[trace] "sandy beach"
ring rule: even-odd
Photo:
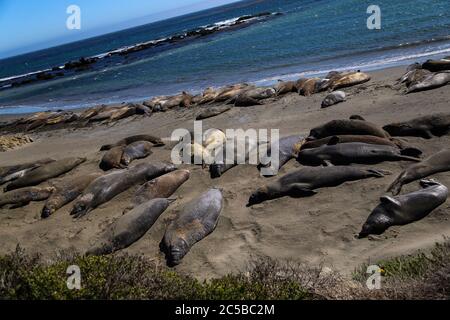
[[[200,166],[181,165],[191,172],[190,179],[174,193],[175,200],[142,239],[118,253],[142,254],[165,265],[164,255],[159,251],[159,244],[169,222],[186,203],[211,187],[219,187],[223,192],[225,203],[217,228],[212,234],[195,245],[176,269],[201,278],[209,278],[244,270],[254,258],[263,257],[326,266],[348,276],[360,264],[429,248],[450,235],[450,200],[422,220],[402,227],[392,227],[382,235],[361,239],[355,237],[368,216],[390,184],[410,162],[385,162],[371,167],[392,171],[393,175],[378,179],[373,178],[347,183],[335,188],[322,188],[315,196],[297,199],[286,197],[246,208],[250,193],[276,178],[262,178],[254,165],[240,165],[230,170],[218,179],[211,180],[208,171]],[[241,108],[236,107],[220,115],[203,121],[203,129],[253,128],[279,129],[281,136],[300,134],[307,136],[311,128],[334,119],[346,119],[353,114],[382,126],[394,122],[407,120],[420,116],[440,112],[448,112],[450,105],[450,86],[445,86],[437,89],[406,95],[392,86],[405,70],[405,66],[370,72],[372,81],[346,89],[347,101],[323,110],[319,107],[327,93],[323,92],[307,97],[292,93],[266,101],[264,105]],[[56,159],[72,156],[88,157],[86,162],[65,175],[58,177],[56,181],[85,173],[101,172],[98,165],[103,153],[99,151],[101,146],[135,134],[151,134],[169,140],[172,131],[178,128],[192,129],[195,116],[201,107],[155,113],[150,117],[129,117],[113,124],[35,132],[29,134],[35,141],[15,150],[0,153],[0,167],[33,161],[48,157]],[[39,253],[50,259],[61,250],[75,250],[82,253],[96,241],[101,232],[121,215],[138,186],[135,186],[94,210],[81,219],[73,219],[69,214],[73,203],[66,205],[45,221],[39,217],[44,202],[35,202],[19,209],[0,209],[0,254],[11,252],[19,244],[30,253]],[[423,150],[423,159],[450,145],[450,135],[427,140],[422,138],[406,137],[405,141]],[[151,157],[133,162],[170,161],[170,142],[165,147],[154,148]],[[301,165],[292,160],[279,171],[280,176]],[[450,187],[450,174],[444,173],[432,176]],[[403,193],[418,189],[418,181],[405,186]],[[0,122],[10,120],[9,116],[0,118]]]

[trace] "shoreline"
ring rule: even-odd
[[[107,106],[113,106],[125,103],[139,103],[152,98],[155,96],[149,96],[145,97],[138,97],[134,99],[125,101],[116,101],[108,103],[104,103],[100,102],[96,103],[85,103],[84,106],[75,105],[72,107],[60,108],[56,107],[51,109],[43,107],[39,107],[31,105],[23,108],[39,108],[41,109],[33,112],[6,113],[2,113],[2,110],[15,108],[22,108],[20,107],[0,107],[0,121],[7,121],[31,115],[38,112],[53,111],[59,110],[77,112],[87,109],[100,104],[104,104]],[[403,64],[398,65],[366,70],[365,68],[361,71],[374,73],[383,72],[390,72],[390,70],[405,69],[407,64]],[[259,86],[271,86],[277,83],[277,80],[267,82],[263,79],[258,81],[252,81],[247,83]],[[273,79],[278,78],[287,81],[294,79],[295,77],[299,78],[306,73],[295,73],[295,76],[284,77],[273,77]],[[316,73],[308,74],[309,77],[324,75],[328,72]],[[189,91],[190,94],[200,94],[205,88],[199,91]],[[344,68],[337,68],[336,71],[346,70]],[[179,94],[177,91],[176,93],[170,94],[167,96]],[[230,83],[222,85],[232,85]],[[213,86],[215,88],[221,86]]]

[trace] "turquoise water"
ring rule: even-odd
[[[245,28],[223,32],[219,34],[173,46],[164,50],[149,50],[120,63],[108,65],[101,69],[76,74],[72,76],[8,89],[0,90],[0,114],[24,112],[55,108],[73,108],[91,104],[137,100],[163,94],[173,94],[183,90],[197,92],[206,87],[246,81],[263,85],[272,83],[278,79],[288,79],[306,75],[321,74],[330,70],[356,68],[369,70],[450,55],[450,0],[376,0],[382,11],[382,30],[368,30],[366,24],[368,16],[366,9],[375,1],[353,0],[287,0],[283,1],[267,0],[263,1],[244,1],[231,5],[147,25],[63,46],[0,61],[0,78],[33,72],[61,65],[70,60],[96,55],[125,46],[166,37],[191,29],[245,15],[263,12],[282,12],[282,16],[259,22]]]

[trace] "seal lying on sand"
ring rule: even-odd
[[[17,179],[23,177],[26,173],[31,171],[41,166],[56,161],[53,159],[48,158],[32,162],[18,165],[10,166],[0,168],[0,185]]]
[[[303,168],[292,171],[275,181],[264,187],[260,188],[250,196],[249,202],[247,206],[251,206],[269,200],[286,196],[297,197],[311,196],[317,193],[314,189],[329,187],[335,187],[345,182],[359,180],[373,177],[380,178],[391,172],[367,168],[362,168],[346,166],[333,166],[331,167],[319,167]]]
[[[439,60],[428,60],[424,63],[422,64],[422,68],[425,69],[426,69],[432,72],[437,72],[446,70],[450,70],[450,61],[449,57],[444,58]]]
[[[303,95],[304,96],[310,96],[318,92],[318,83],[320,83],[321,79],[319,78],[310,78],[312,79],[307,79],[302,85],[300,91],[299,89],[299,94]]]
[[[385,145],[398,148],[402,150],[401,154],[416,157],[420,156],[423,152],[415,147],[414,147],[399,139],[391,138],[383,138],[375,136],[367,135],[341,135],[337,136],[332,136],[320,139],[315,140],[307,141],[303,143],[301,149],[307,149],[316,148],[330,143],[332,139],[336,144],[340,143],[359,142],[369,144],[381,145]]]
[[[376,207],[369,216],[367,220],[364,224],[358,237],[363,238],[371,234],[379,235],[392,226],[405,225],[422,219],[445,202],[448,196],[448,188],[440,183],[431,179],[429,180],[421,180],[420,183],[424,189],[407,194],[395,197],[384,196],[380,198],[381,204]]]
[[[126,166],[128,166],[133,160],[137,159],[141,159],[146,157],[152,154],[151,150],[153,146],[153,144],[147,141],[138,141],[132,143],[128,145],[123,149],[123,153],[121,159],[121,163]]]
[[[114,147],[119,146],[126,146],[134,142],[141,141],[148,141],[154,144],[155,147],[162,146],[166,145],[165,144],[161,138],[155,136],[149,135],[134,135],[136,136],[131,136],[123,139],[113,144],[103,145],[100,150],[100,151],[109,150]]]
[[[100,237],[99,241],[87,251],[87,255],[104,255],[109,254],[127,247],[139,240],[154,224],[162,213],[166,210],[169,205],[169,200],[165,199],[157,198],[144,203],[134,208],[133,210],[122,216],[109,227]]]
[[[327,96],[322,102],[321,106],[322,108],[326,108],[344,101],[346,100],[346,96],[345,92],[341,91],[335,91],[327,95]]]
[[[400,193],[402,186],[409,183],[429,176],[437,173],[442,172],[450,171],[450,149],[445,149],[416,164],[412,165],[402,172],[393,183],[389,186],[388,192],[392,192],[394,195],[398,195]]]
[[[71,158],[67,158],[49,163],[27,173],[22,177],[12,182],[5,187],[5,192],[24,187],[37,185],[52,178],[54,178],[72,170],[80,164],[86,161],[86,158],[79,158],[73,157]]]
[[[54,190],[54,187],[47,186],[45,187],[31,187],[23,188],[6,193],[0,195],[0,208],[6,205],[12,205],[11,208],[16,208],[21,207],[27,205],[32,201],[42,201],[46,199],[51,195]]]
[[[41,218],[47,218],[59,209],[70,202],[76,199],[89,185],[92,181],[100,177],[102,175],[99,173],[91,173],[91,174],[79,176],[77,177],[68,179],[59,183],[55,186],[55,190],[46,202],[42,210]]]
[[[421,81],[417,82],[413,84],[408,88],[407,93],[411,93],[421,91],[433,89],[441,87],[447,85],[450,81],[450,71],[446,71],[448,72],[442,72],[428,75],[422,78]]]
[[[296,135],[285,137],[279,140],[279,168],[283,167],[289,160],[296,158],[299,152],[304,141],[304,136]],[[268,159],[263,159],[258,167],[260,169],[263,167],[267,168],[267,167],[271,166],[270,158],[271,156],[271,151],[269,147],[267,154],[268,154]]]
[[[408,121],[390,124],[383,127],[384,130],[388,132],[393,136],[414,136],[421,137],[426,139],[430,139],[434,136],[440,136],[444,135],[448,133],[450,129],[450,113],[437,113],[412,119]]]
[[[234,102],[234,105],[237,107],[246,107],[258,105],[262,105],[263,103],[256,99],[248,96],[244,93],[240,93],[236,98]]]
[[[330,86],[331,89],[334,90],[338,89],[352,86],[360,84],[367,82],[371,80],[371,78],[368,74],[361,72],[356,72],[352,73],[346,74],[333,81]]]
[[[110,200],[116,196],[134,185],[139,184],[164,174],[175,170],[174,165],[165,163],[158,163],[152,164],[146,163],[142,163],[135,166],[114,172],[100,177],[94,180],[85,190],[79,199],[75,203],[71,212],[76,218],[83,216],[100,205]]]
[[[114,168],[122,168],[124,167],[121,162],[123,153],[125,146],[118,146],[112,148],[106,152],[102,158],[100,163],[99,166],[102,170],[106,171],[110,170]]]
[[[221,212],[223,207],[223,197],[221,191],[217,189],[210,189],[198,198],[193,200],[187,204],[173,221],[168,226],[161,244],[161,249],[165,252],[168,265],[173,266],[178,265],[193,245],[207,236],[215,229]]]
[[[351,119],[333,120],[325,124],[312,129],[308,138],[308,140],[318,139],[336,135],[369,135],[376,136],[384,138],[388,138],[390,137],[389,133],[384,130],[376,124],[364,120],[356,119]]]
[[[168,198],[184,183],[188,180],[190,176],[190,172],[187,170],[175,170],[175,171],[168,173],[150,181],[139,187],[135,193],[132,204],[123,211],[126,212],[141,204],[153,199],[160,198]]]
[[[400,78],[399,83],[405,83],[408,88],[412,85],[422,81],[424,79],[429,75],[431,74],[431,72],[427,70],[423,69],[415,69],[408,71]]]
[[[206,110],[202,111],[197,115],[196,120],[201,120],[213,117],[223,113],[230,110],[233,107],[226,105],[225,106],[211,107],[206,108]]]
[[[332,139],[329,144],[317,148],[309,149],[305,149],[299,152],[297,159],[300,163],[310,165],[328,165],[331,163],[337,165],[346,165],[354,163],[371,164],[379,163],[385,161],[399,161],[403,160],[408,161],[422,161],[418,158],[402,155],[400,149],[384,145],[375,145],[356,142],[335,144],[337,142]]]

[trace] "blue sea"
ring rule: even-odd
[[[226,24],[230,19],[264,12],[283,13],[273,18],[260,21],[239,29],[232,29],[209,36],[175,44],[164,49],[149,49],[132,58],[68,76],[0,90],[0,114],[32,112],[45,110],[86,107],[93,104],[141,100],[158,95],[174,94],[184,90],[196,93],[209,86],[217,86],[239,82],[249,82],[266,86],[280,79],[293,79],[301,76],[320,75],[332,70],[358,69],[371,70],[450,55],[450,0],[368,0],[250,0],[187,15],[28,54],[0,60],[0,80],[51,68],[82,57],[102,56],[106,52],[148,41],[161,39],[203,26],[218,23]],[[366,21],[368,17],[367,8],[374,3],[381,8],[381,30],[368,30]]]

